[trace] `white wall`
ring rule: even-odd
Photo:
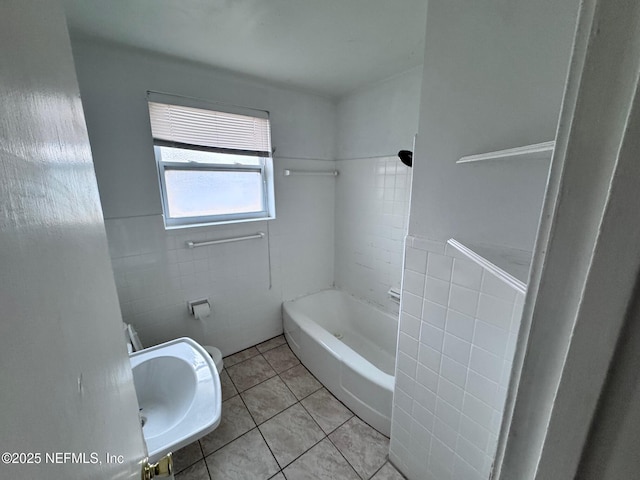
[[[25,453],[30,462],[2,463],[0,478],[46,478],[51,480],[116,478],[138,480],[145,453],[130,362],[124,345],[117,297],[107,249],[107,243],[89,145],[62,4],[58,1],[14,0],[0,4],[0,107],[3,113],[0,123],[0,244],[0,353],[2,396],[0,423],[2,451]],[[87,463],[68,461],[52,465],[45,456],[54,452],[85,452]],[[90,453],[96,451],[102,460],[107,452],[123,456],[123,463],[88,464]]]
[[[337,122],[338,128],[336,150],[336,158],[340,160],[394,155],[401,149],[412,150],[414,136],[417,132],[423,67],[419,66],[374,84],[365,86],[341,98],[337,106]]]
[[[113,266],[124,320],[135,325],[146,345],[188,334],[201,343],[218,345],[226,355],[282,332],[280,305],[282,300],[330,287],[333,283],[334,206],[335,188],[333,179],[307,179],[283,177],[283,168],[334,168],[335,106],[332,101],[315,95],[291,90],[172,58],[82,39],[74,39],[73,48],[101,197]],[[269,110],[272,123],[272,142],[277,151],[274,157],[277,219],[272,221],[165,231],[145,95],[150,90]],[[258,232],[269,232],[268,240],[256,240],[189,250],[184,247],[184,241],[221,238]],[[213,314],[203,323],[187,315],[186,301],[206,296],[211,299]]]
[[[426,250],[442,255],[442,244],[450,237],[532,251],[548,173],[548,162],[490,162],[472,165],[455,165],[460,156],[545,141],[554,139],[578,7],[578,0],[531,2],[520,0],[505,2],[489,1],[431,0],[428,7],[425,56],[418,136],[415,153],[408,242],[423,253],[406,250],[401,330],[398,348],[398,374],[392,423],[391,458],[410,479],[487,478],[506,391],[505,376],[497,383],[488,374],[475,375],[482,364],[472,358],[466,367],[459,361],[456,369],[465,387],[449,388],[450,375],[444,367],[453,360],[440,339],[449,329],[459,329],[466,324],[462,316],[449,318],[450,312],[466,313],[475,327],[469,344],[473,349],[482,321],[477,292],[466,292],[464,311],[454,304],[453,283],[435,279],[427,271],[422,298],[419,294],[422,272],[411,264],[431,256]],[[496,328],[486,339],[506,348],[505,333]],[[470,436],[484,432],[478,425],[491,433],[483,450]],[[447,314],[439,329],[433,325],[445,305]],[[419,345],[431,346],[430,356],[420,356]],[[422,301],[439,298],[440,308]],[[508,357],[503,357],[503,365],[508,365]],[[500,394],[484,396],[494,390]],[[470,389],[481,386],[474,394]]]
[[[332,101],[318,96],[270,85],[259,81],[174,58],[72,37],[72,44],[94,157],[105,218],[119,218],[162,213],[156,169],[153,157],[146,94],[148,90],[200,98],[209,101],[250,107],[269,111],[272,128],[272,144],[277,150],[277,157],[324,159],[334,160],[335,105]]]
[[[479,164],[456,165],[455,161],[461,156],[546,141],[554,139],[578,6],[577,0],[531,2],[526,0],[465,2],[461,0],[435,0],[428,3],[425,56],[419,131],[414,162],[414,188],[409,229],[411,234],[442,240],[452,236],[531,251],[535,237],[548,170],[548,162],[496,161]]]
[[[396,154],[401,149],[412,149],[413,138],[417,129],[422,67],[408,71],[381,82],[364,87],[341,99],[338,104],[337,164],[340,174],[336,181],[336,222],[335,281],[337,286],[388,311],[397,311],[397,307],[386,294],[390,287],[399,288],[402,274],[402,254],[404,237],[407,233],[411,170],[400,162]]]
[[[639,464],[637,448],[638,405],[638,275],[640,271],[639,226],[640,198],[637,193],[640,188],[640,78],[640,3],[632,0],[582,2],[557,142],[532,270],[532,278],[520,334],[506,418],[509,428],[502,439],[496,479],[546,479],[550,478],[609,479],[635,478]],[[634,434],[637,441],[628,443]]]
[[[581,464],[577,478],[588,480],[607,480],[633,478],[637,474],[640,463],[638,452],[640,448],[640,437],[637,433],[640,429],[640,367],[640,297],[635,293],[621,341],[617,347],[615,362],[600,400],[597,414],[591,427],[588,441],[582,454]]]

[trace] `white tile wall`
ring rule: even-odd
[[[286,168],[335,169],[334,162],[280,159],[274,161],[277,218],[272,221],[174,230],[165,231],[161,215],[105,220],[115,278],[124,321],[134,324],[146,346],[181,336],[190,336],[202,343],[218,346],[225,355],[245,348],[282,332],[281,301],[331,287],[333,283],[335,180],[331,177],[283,177],[282,170]],[[259,231],[269,232],[269,238],[190,249],[185,248],[185,242],[247,235]],[[212,315],[202,322],[187,314],[186,301],[208,296],[212,307]]]
[[[516,338],[525,297],[492,273],[470,260],[446,255],[444,244],[417,237],[407,237],[401,311],[401,332],[398,350],[403,365],[402,376],[397,378],[394,400],[390,457],[410,480],[484,480],[488,479],[497,444]],[[413,425],[419,425],[422,431],[416,430]]]
[[[335,282],[337,286],[388,311],[397,312],[399,307],[389,299],[387,292],[391,286],[399,288],[402,275],[402,261],[403,243],[407,228],[411,174],[411,170],[400,162],[397,156],[351,160],[340,160],[335,163],[340,174],[336,180],[336,209]],[[412,285],[410,290],[422,297],[424,277],[426,269],[426,252],[418,252],[416,261],[422,265],[412,269],[416,275],[410,281]]]

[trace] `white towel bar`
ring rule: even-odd
[[[284,176],[336,176],[340,173],[336,170],[326,171],[303,171],[284,169]]]
[[[211,245],[227,243],[248,240],[253,239],[264,238],[265,234],[264,232],[259,232],[253,235],[252,235],[214,240],[199,242],[187,241],[185,245],[189,248],[193,248]]]

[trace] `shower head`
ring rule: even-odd
[[[409,167],[412,167],[412,157],[413,155],[411,151],[407,150],[400,150],[398,153],[398,157],[400,158],[401,162]]]

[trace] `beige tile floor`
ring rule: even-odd
[[[324,388],[296,358],[282,335],[223,359],[226,366],[221,375],[223,403],[221,424],[214,432],[174,453],[176,480],[342,480],[400,480],[404,478],[388,461],[389,440],[356,416]]]

